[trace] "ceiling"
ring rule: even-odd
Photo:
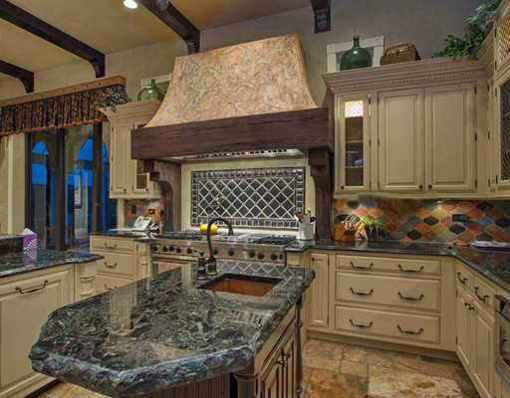
[[[122,0],[88,0],[79,2],[66,0],[8,0],[48,23],[106,54],[122,50],[177,37],[173,32],[143,7],[133,10],[126,9],[122,4]],[[201,30],[277,13],[287,10],[308,6],[310,0],[171,0],[172,4]],[[35,72],[71,62],[79,58],[5,21],[0,20],[0,52],[2,60]],[[0,79],[9,77],[0,73]]]

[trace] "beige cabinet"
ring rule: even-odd
[[[337,97],[337,128],[336,155],[335,159],[337,174],[336,172],[335,190],[338,192],[359,192],[371,190],[372,178],[371,174],[372,158],[372,142],[371,133],[374,129],[370,124],[376,119],[371,117],[373,112],[372,98],[376,96],[372,93],[349,96],[341,96]]]
[[[489,145],[486,90],[488,79],[486,65],[480,61],[455,61],[448,59],[432,59],[402,64],[388,65],[383,68],[365,68],[354,71],[342,71],[324,75],[327,84],[334,97],[336,125],[336,173],[335,196],[345,198],[344,194],[368,191],[382,192],[390,196],[406,198],[462,198],[489,195],[490,164],[486,153]],[[501,164],[508,164],[508,176],[510,188],[510,163],[503,160]]]
[[[475,189],[476,144],[475,139],[476,120],[475,115],[475,84],[465,84],[431,87],[426,89],[425,99],[426,109],[425,115],[426,127],[426,171],[427,189],[442,192],[452,192],[471,191]]]
[[[51,312],[74,301],[73,292],[73,267],[61,267],[46,272],[42,271],[10,278],[6,278],[7,282],[0,284],[0,397],[23,397],[49,380],[47,377],[33,372],[28,355],[32,346],[37,340],[42,326]]]
[[[494,314],[493,299],[496,289],[487,281],[483,281],[480,276],[475,276],[462,264],[457,264],[456,309],[456,328],[457,354],[482,398],[492,398],[495,390],[494,386],[495,380],[494,353]]]
[[[115,110],[109,108],[103,110],[110,122],[110,151],[111,155],[110,164],[111,173],[110,194],[110,198],[146,198],[144,199],[156,198],[160,196],[160,191],[158,185],[150,180],[149,174],[144,172],[142,161],[131,159],[131,131],[148,123],[152,118],[160,106],[160,101],[147,101],[145,102],[134,102],[123,105],[117,106]]]
[[[311,255],[311,268],[315,273],[315,278],[310,289],[308,300],[309,309],[308,314],[308,319],[310,327],[315,328],[329,328],[329,312],[330,306],[329,289],[330,273],[329,254],[316,253]]]
[[[91,235],[90,240],[91,252],[102,256],[103,258],[97,261],[97,276],[94,283],[96,293],[103,293],[147,277],[151,275],[150,264],[150,252],[149,243],[145,242],[138,242],[131,238],[127,237],[113,237],[97,235]]]
[[[400,192],[419,191],[423,190],[424,164],[423,157],[424,153],[423,138],[423,89],[407,90],[383,92],[379,94],[379,136],[378,140],[379,154],[379,175],[378,190]]]

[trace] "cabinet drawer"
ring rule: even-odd
[[[408,340],[439,344],[439,328],[440,322],[439,317],[414,315],[366,309],[352,308],[344,306],[336,306],[335,313],[335,327],[338,331],[342,331],[359,334],[363,334]]]
[[[95,290],[98,294],[113,290],[133,282],[133,281],[125,279],[112,277],[102,276],[97,276],[95,282]]]
[[[132,239],[114,238],[109,238],[93,236],[91,238],[91,252],[100,254],[117,252],[121,252],[134,253],[135,249],[135,243]]]
[[[432,260],[411,259],[391,258],[383,258],[365,257],[337,255],[336,260],[336,265],[337,269],[357,271],[364,271],[387,272],[416,277],[420,275],[440,275],[440,262]]]
[[[486,309],[493,315],[494,307],[494,302],[495,290],[487,283],[477,276],[474,276],[473,283],[473,291],[478,300],[481,304],[485,305]]]
[[[368,275],[360,275],[349,273],[336,272],[336,299],[340,301],[349,301],[353,302],[417,308],[431,310],[440,310],[440,281]]]
[[[462,286],[471,290],[473,289],[474,275],[463,266],[462,265],[458,263],[456,267],[456,284]]]
[[[98,261],[98,273],[102,274],[104,273],[116,275],[123,277],[134,278],[135,274],[134,267],[134,259],[133,255],[122,254],[112,253],[103,254],[104,258]]]

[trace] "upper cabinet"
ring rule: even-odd
[[[408,192],[419,191],[423,189],[423,98],[423,90],[419,89],[412,90],[390,91],[380,93],[378,98],[379,106],[378,140],[379,170],[378,190],[400,192]]]
[[[335,96],[336,116],[336,196],[367,191],[382,193],[386,195],[407,198],[481,197],[489,194],[487,120],[487,71],[482,61],[455,61],[448,59],[432,59],[421,61],[346,71],[323,75],[331,94]]]
[[[131,131],[148,123],[159,109],[160,101],[148,101],[144,102],[134,102],[123,105],[117,106],[115,110],[111,109],[103,110],[110,122],[110,134],[111,156],[110,163],[111,171],[110,194],[111,198],[127,199],[132,198],[148,199],[160,197],[160,191],[158,185],[150,180],[148,173],[144,172],[143,161],[135,160],[131,158]]]

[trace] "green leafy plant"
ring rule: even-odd
[[[476,59],[478,55],[484,40],[488,32],[492,17],[502,0],[488,0],[476,8],[475,14],[466,19],[464,34],[461,38],[451,34],[446,37],[445,42],[445,48],[434,56],[440,57],[461,58]]]
[[[368,217],[364,217],[361,221],[361,224],[369,237],[372,236],[380,237],[384,236],[385,232],[385,228],[384,223],[379,220],[373,219]]]

